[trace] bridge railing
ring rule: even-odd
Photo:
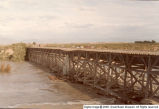
[[[60,74],[68,76],[71,80],[80,82],[102,90],[106,94],[111,94],[116,95],[120,97],[126,98],[130,98],[136,100],[137,100],[144,97],[159,97],[159,55],[156,53],[137,52],[119,51],[110,51],[88,50],[84,50],[52,48],[27,48],[27,57],[29,61],[46,67],[50,69],[51,71],[56,72]]]

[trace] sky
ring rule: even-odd
[[[159,41],[159,0],[0,0],[0,43],[5,44],[19,42],[32,42],[34,41],[38,43],[55,43],[90,42],[132,42],[138,40],[154,40]]]

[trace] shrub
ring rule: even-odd
[[[153,41],[148,41],[144,40],[146,41],[135,41],[135,43],[156,43],[156,41],[152,40]]]
[[[5,72],[5,64],[3,64],[5,63],[1,64],[0,68],[0,72]]]
[[[11,71],[11,67],[8,63],[4,71],[8,73],[9,72]]]

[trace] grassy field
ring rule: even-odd
[[[134,51],[132,50],[139,51],[150,51],[154,52],[159,51],[159,43],[72,43],[68,44],[48,44],[44,46],[49,47],[55,47],[66,48],[70,48],[85,49],[98,49],[113,50],[129,50]]]

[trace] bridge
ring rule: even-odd
[[[76,49],[56,48],[27,48],[27,54],[26,59],[33,63],[38,64],[50,69],[51,72],[55,72],[56,74],[64,76],[68,78],[69,80],[82,83],[98,89],[107,95],[112,95],[129,101],[134,100],[139,100],[142,98],[159,97],[159,53],[153,52],[148,52],[128,51],[104,50],[82,49]]]

